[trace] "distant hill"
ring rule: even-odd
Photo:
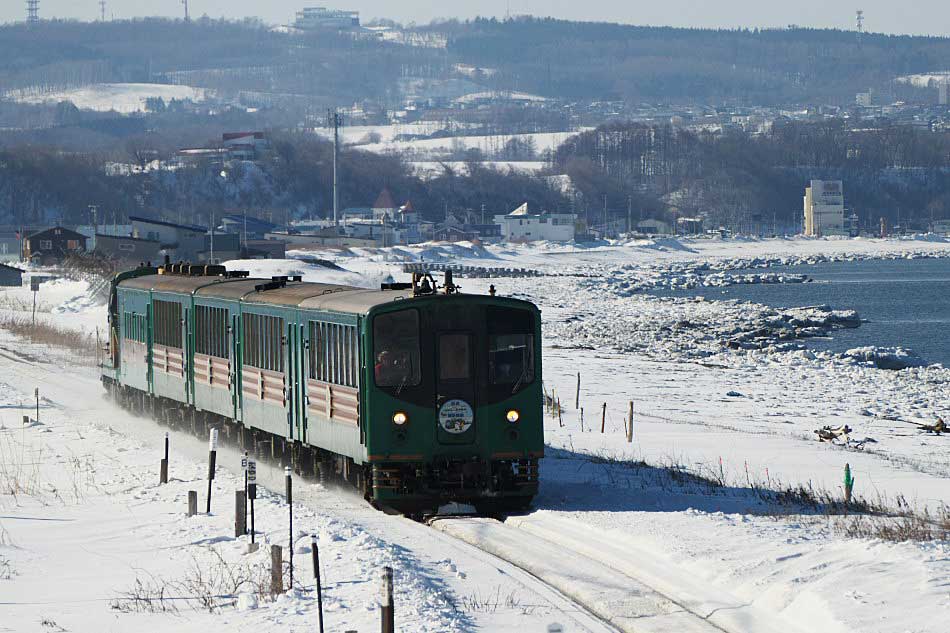
[[[478,19],[346,34],[273,29],[257,21],[147,19],[107,22],[46,21],[31,29],[23,24],[0,26],[0,93],[27,89],[53,92],[94,83],[179,83],[218,90],[307,97],[307,103],[349,105],[366,99],[396,107],[401,104],[408,86],[431,85],[464,79],[477,90],[506,90],[577,101],[623,100],[628,102],[772,105],[812,103],[852,104],[856,93],[871,89],[888,98],[935,99],[935,92],[912,81],[895,82],[896,77],[934,73],[950,69],[950,39],[805,29],[763,30],[711,30],[644,27],[524,17],[510,20]]]
[[[898,91],[914,94],[911,85],[894,85],[898,76],[945,70],[950,66],[950,39],[944,38],[861,34],[851,31],[803,29],[725,30],[643,27],[523,17],[511,20],[481,19],[464,22],[451,21],[422,28],[444,32],[450,56],[494,71],[493,80],[510,88],[566,99],[602,99],[657,102],[731,102],[768,105],[811,102],[854,103],[855,94],[870,89],[886,94]]]

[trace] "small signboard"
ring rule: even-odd
[[[256,461],[252,458],[247,460],[246,464],[248,483],[249,485],[256,484]]]
[[[39,290],[41,282],[41,278],[34,276],[30,278],[31,287],[31,291],[36,292]]]

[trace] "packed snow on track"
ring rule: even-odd
[[[259,551],[248,553],[248,536],[234,537],[232,514],[241,455],[222,450],[211,515],[185,516],[188,490],[199,490],[199,509],[204,511],[207,441],[173,433],[170,484],[157,485],[164,428],[116,409],[102,399],[94,370],[48,344],[0,334],[0,630],[314,630],[317,609],[308,547],[315,533],[321,554],[327,630],[374,631],[378,626],[379,569],[395,568],[397,629],[414,631],[539,630],[556,621],[567,631],[623,630],[667,617],[726,630],[941,632],[950,612],[950,542],[884,537],[876,520],[836,514],[845,462],[855,477],[855,503],[930,511],[936,535],[942,510],[950,500],[947,437],[913,431],[913,424],[950,416],[950,370],[934,365],[887,372],[865,359],[783,346],[810,327],[834,336],[837,325],[851,318],[844,305],[823,311],[777,311],[760,305],[652,297],[640,290],[740,283],[798,283],[769,273],[774,265],[799,262],[950,256],[950,243],[920,240],[654,240],[589,246],[430,244],[382,249],[331,249],[291,252],[286,260],[229,262],[256,275],[301,274],[307,280],[377,287],[381,281],[406,279],[405,265],[466,268],[456,280],[465,292],[497,291],[537,302],[544,317],[545,390],[562,408],[545,416],[547,455],[541,466],[542,487],[533,512],[485,527],[458,522],[440,531],[373,510],[351,494],[295,481],[295,587],[273,599],[266,590],[270,544],[282,544],[287,561],[288,523],[281,473],[262,466],[263,493],[256,510]],[[38,319],[53,326],[94,331],[105,326],[105,310],[80,282],[59,281],[40,287]],[[3,292],[0,317],[28,315],[29,287]],[[851,427],[851,442],[818,443],[813,431],[825,425]],[[626,441],[630,401],[635,408],[632,442]],[[751,279],[733,271],[760,269]],[[38,421],[34,394],[40,388]]]

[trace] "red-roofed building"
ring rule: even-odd
[[[377,222],[395,221],[396,217],[397,208],[392,196],[388,189],[384,187],[373,206],[373,219]]]

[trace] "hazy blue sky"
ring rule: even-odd
[[[630,0],[509,0],[512,14],[526,13],[584,20],[602,20],[640,24],[725,27],[748,26],[784,26],[791,24],[819,27],[853,28],[856,8],[865,9],[867,29],[878,32],[950,35],[950,4],[945,0],[912,0],[905,2],[890,0],[855,0],[849,3],[825,0],[797,0],[780,4],[766,0],[653,0],[646,2]],[[364,19],[377,16],[404,21],[426,22],[435,17],[469,17],[477,15],[504,16],[509,3],[504,0],[486,0],[475,2],[440,2],[417,0],[327,0],[189,0],[192,15],[226,16],[231,17],[257,16],[270,23],[290,23],[295,11],[305,5],[322,5],[362,11]],[[107,13],[118,18],[149,15],[182,15],[181,0],[107,0]],[[40,0],[40,16],[91,19],[98,15],[98,0]],[[0,21],[22,20],[25,13],[25,0],[1,0]]]

